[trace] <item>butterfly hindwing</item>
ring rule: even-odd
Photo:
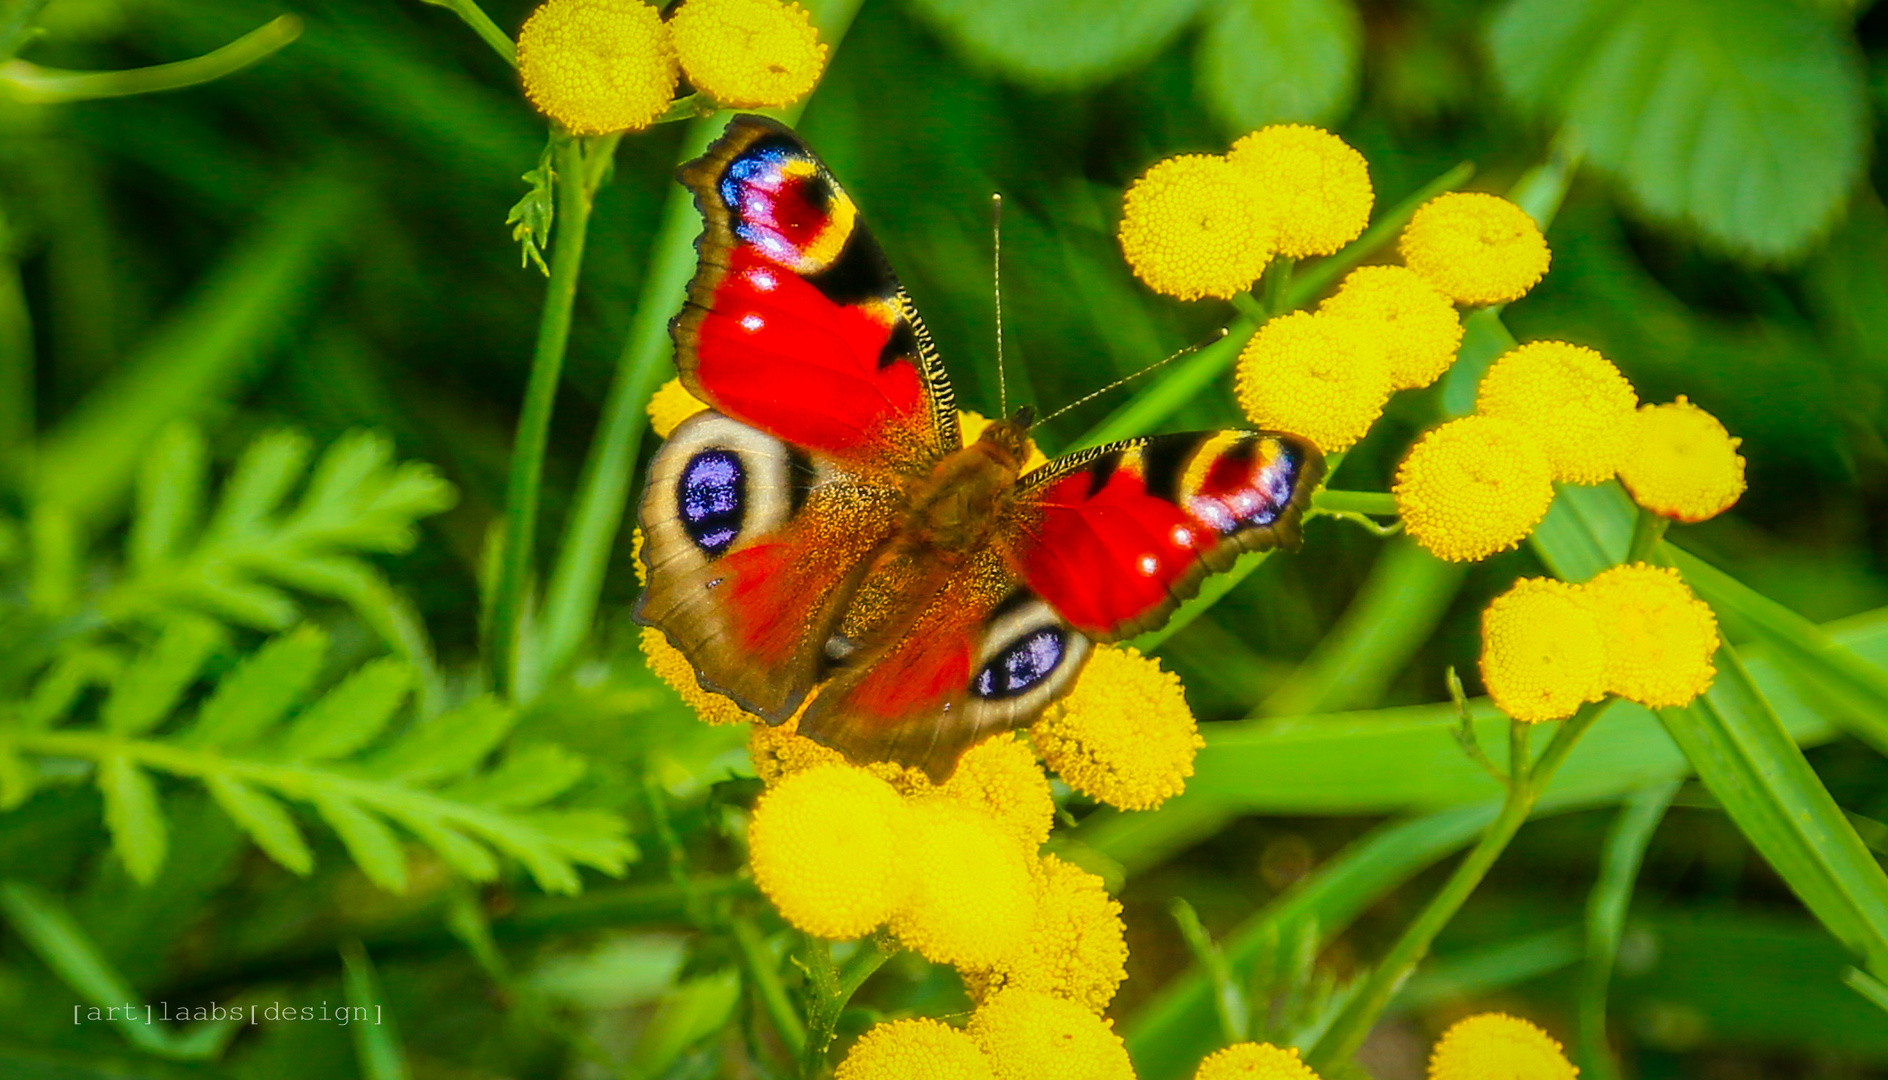
[[[799,732],[862,761],[891,760],[920,768],[937,781],[948,778],[962,752],[991,734],[1029,725],[1044,707],[1067,690],[1087,659],[1090,643],[1051,608],[1009,576],[993,553],[958,568],[933,567],[918,581],[905,581],[903,609],[891,615],[819,690],[799,722]]]
[[[679,424],[654,457],[640,510],[648,583],[635,612],[640,621],[659,628],[696,668],[703,685],[778,723],[790,716],[822,674],[823,650],[872,553],[897,527],[897,494],[737,420],[709,410]]]
[[[903,471],[923,469],[960,444],[951,390],[928,334],[853,202],[814,153],[789,128],[762,117],[737,116],[714,146],[679,172],[706,221],[686,306],[671,324],[678,369],[689,390],[721,412],[801,448],[844,462]]]
[[[1301,542],[1301,517],[1323,473],[1322,457],[1312,444],[1295,436],[1247,430],[1157,436],[1109,445],[1058,459],[1021,478],[1008,539],[1009,561],[1017,576],[1083,634],[1101,642],[1123,639],[1158,627],[1178,604],[1196,594],[1206,574],[1227,569],[1241,552],[1277,547],[1295,549]]]

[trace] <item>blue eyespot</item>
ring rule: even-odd
[[[1008,645],[987,663],[972,680],[970,690],[974,696],[988,700],[999,700],[1023,694],[1045,681],[1060,665],[1066,653],[1066,639],[1060,627],[1048,626],[1029,633]]]
[[[724,553],[740,534],[745,504],[745,473],[737,453],[721,449],[711,449],[696,453],[683,468],[677,490],[677,503],[682,526],[699,549],[711,557]]]

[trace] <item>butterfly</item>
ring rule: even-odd
[[[1294,435],[1236,430],[1152,436],[1084,450],[1025,472],[1031,410],[994,421],[966,445],[948,378],[929,334],[854,203],[811,149],[787,126],[744,114],[679,175],[705,220],[686,304],[669,325],[682,384],[710,407],[677,427],[653,458],[639,510],[647,582],[634,616],[661,631],[695,668],[699,682],[775,725],[801,713],[797,731],[859,762],[898,761],[943,781],[966,749],[994,733],[1027,726],[1072,685],[1094,647],[1157,628],[1210,572],[1226,569],[1241,552],[1301,543],[1301,517],[1324,468],[1317,447]]]

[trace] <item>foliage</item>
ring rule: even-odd
[[[1881,559],[1888,458],[1888,226],[1871,146],[1879,140],[1888,8],[1838,0],[1395,0],[822,0],[806,3],[832,53],[819,91],[785,111],[850,188],[936,334],[964,406],[996,408],[987,199],[1001,190],[1009,397],[1047,413],[1192,342],[1220,340],[1036,430],[1045,450],[1240,422],[1229,369],[1272,312],[1318,304],[1354,265],[1392,260],[1401,223],[1440,191],[1504,192],[1544,226],[1553,264],[1527,298],[1469,314],[1458,362],[1434,391],[1406,392],[1342,460],[1296,557],[1247,557],[1138,646],[1180,677],[1205,739],[1184,792],[1153,812],[1121,813],[1059,788],[1052,853],[1100,877],[1126,910],[1129,976],[1109,1010],[1143,1080],[1185,1077],[1214,1048],[1253,1038],[1297,1046],[1328,1076],[1417,1074],[1421,1050],[1461,1014],[1496,1007],[1530,1017],[1571,1049],[1586,1077],[1876,1075],[1888,1061],[1888,571]],[[817,1074],[881,1018],[969,1014],[957,977],[876,939],[828,948],[795,932],[756,890],[744,851],[758,781],[735,729],[704,727],[647,670],[626,614],[637,588],[625,516],[649,452],[642,405],[670,372],[666,331],[694,262],[695,209],[671,178],[726,122],[701,95],[681,98],[650,131],[580,139],[549,131],[521,95],[510,47],[529,0],[267,5],[259,0],[0,0],[0,1000],[0,1072],[11,1075],[688,1077]],[[1662,535],[1616,484],[1563,488],[1524,548],[1472,566],[1442,562],[1397,533],[1389,481],[1418,432],[1473,410],[1481,375],[1518,340],[1565,339],[1606,353],[1650,402],[1687,394],[1743,439],[1750,489],[1732,512]],[[1377,224],[1340,254],[1277,274],[1234,303],[1166,301],[1137,284],[1114,239],[1124,189],[1160,157],[1212,151],[1274,121],[1327,124],[1369,160]],[[1583,581],[1632,555],[1677,567],[1724,631],[1714,689],[1682,710],[1612,704],[1580,738],[1519,740],[1473,680],[1480,610],[1523,575]],[[178,1008],[270,1004],[371,1009],[387,1023],[235,1022]],[[1338,1064],[1372,1020],[1380,1034],[1359,1061]]]

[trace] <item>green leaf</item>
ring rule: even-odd
[[[1097,84],[1147,61],[1167,45],[1199,8],[1201,0],[1142,0],[1133,4],[1112,0],[912,0],[914,10],[976,60],[986,63],[1007,77],[1044,88],[1073,89]]]
[[[328,648],[327,636],[320,628],[308,625],[270,641],[223,678],[202,709],[187,738],[203,747],[242,746],[254,740],[285,715],[290,707],[302,697],[319,673]]]
[[[137,488],[137,506],[127,547],[129,560],[135,570],[148,571],[171,559],[181,548],[201,513],[207,450],[201,434],[193,425],[178,423],[165,430],[139,469]]]
[[[323,791],[314,797],[317,812],[337,833],[352,858],[371,881],[388,891],[397,894],[405,893],[408,881],[405,855],[394,833],[377,818],[365,811],[353,799]]]
[[[406,698],[412,686],[412,671],[404,662],[385,658],[364,664],[297,717],[284,740],[284,752],[295,760],[316,761],[344,758],[373,741],[387,725]]]
[[[1657,218],[1690,224],[1707,238],[1735,252],[1771,260],[1795,256],[1832,223],[1864,167],[1869,120],[1860,59],[1852,37],[1830,20],[1790,0],[1511,0],[1491,25],[1490,42],[1495,69],[1507,93],[1526,108],[1562,121],[1598,166],[1617,177],[1635,201]]]
[[[1207,107],[1227,129],[1240,134],[1273,123],[1328,123],[1345,114],[1357,91],[1362,38],[1361,20],[1350,0],[1227,0],[1208,21],[1199,43],[1196,61],[1198,91]]]
[[[374,773],[412,783],[427,783],[452,778],[471,770],[502,741],[518,717],[515,709],[495,698],[485,695],[444,714],[418,723],[369,765]]]
[[[567,790],[583,776],[588,766],[584,759],[555,744],[537,744],[512,752],[495,769],[451,789],[451,795],[463,801],[479,805],[510,809],[535,807],[552,799]]]
[[[362,1080],[407,1080],[410,1073],[397,1031],[386,1011],[377,973],[368,954],[358,941],[350,941],[341,949],[344,965],[344,991],[351,1014],[347,1029],[354,1044]]]
[[[98,785],[104,798],[106,823],[116,851],[134,880],[147,885],[156,878],[167,855],[167,827],[154,784],[147,774],[124,754],[109,754],[99,762]]]
[[[211,535],[228,538],[238,537],[262,527],[299,480],[312,450],[308,438],[296,431],[277,430],[264,433],[250,442],[236,464],[209,527]]]
[[[505,223],[513,226],[512,239],[521,245],[521,267],[533,264],[548,278],[549,271],[542,254],[548,246],[555,212],[553,153],[554,141],[547,144],[540,156],[537,167],[521,176],[528,186],[527,192],[507,213]]]
[[[184,614],[172,620],[151,650],[139,656],[113,679],[111,693],[101,713],[105,727],[117,733],[135,735],[148,731],[175,710],[184,691],[196,680],[211,655],[224,640],[223,628],[208,619]]]
[[[1659,710],[1664,726],[1697,769],[1702,780],[1744,834],[1831,933],[1866,960],[1871,971],[1888,974],[1888,878],[1844,816],[1728,645],[1719,650],[1717,679],[1705,696],[1685,709]]]
[[[497,877],[499,868],[495,858],[487,848],[454,829],[422,816],[402,816],[399,822],[417,837],[421,842],[434,851],[455,871],[469,880],[476,882],[490,881]]]
[[[232,777],[214,775],[206,778],[206,785],[218,804],[256,843],[271,858],[297,875],[307,876],[313,869],[313,855],[289,812],[275,799]]]

